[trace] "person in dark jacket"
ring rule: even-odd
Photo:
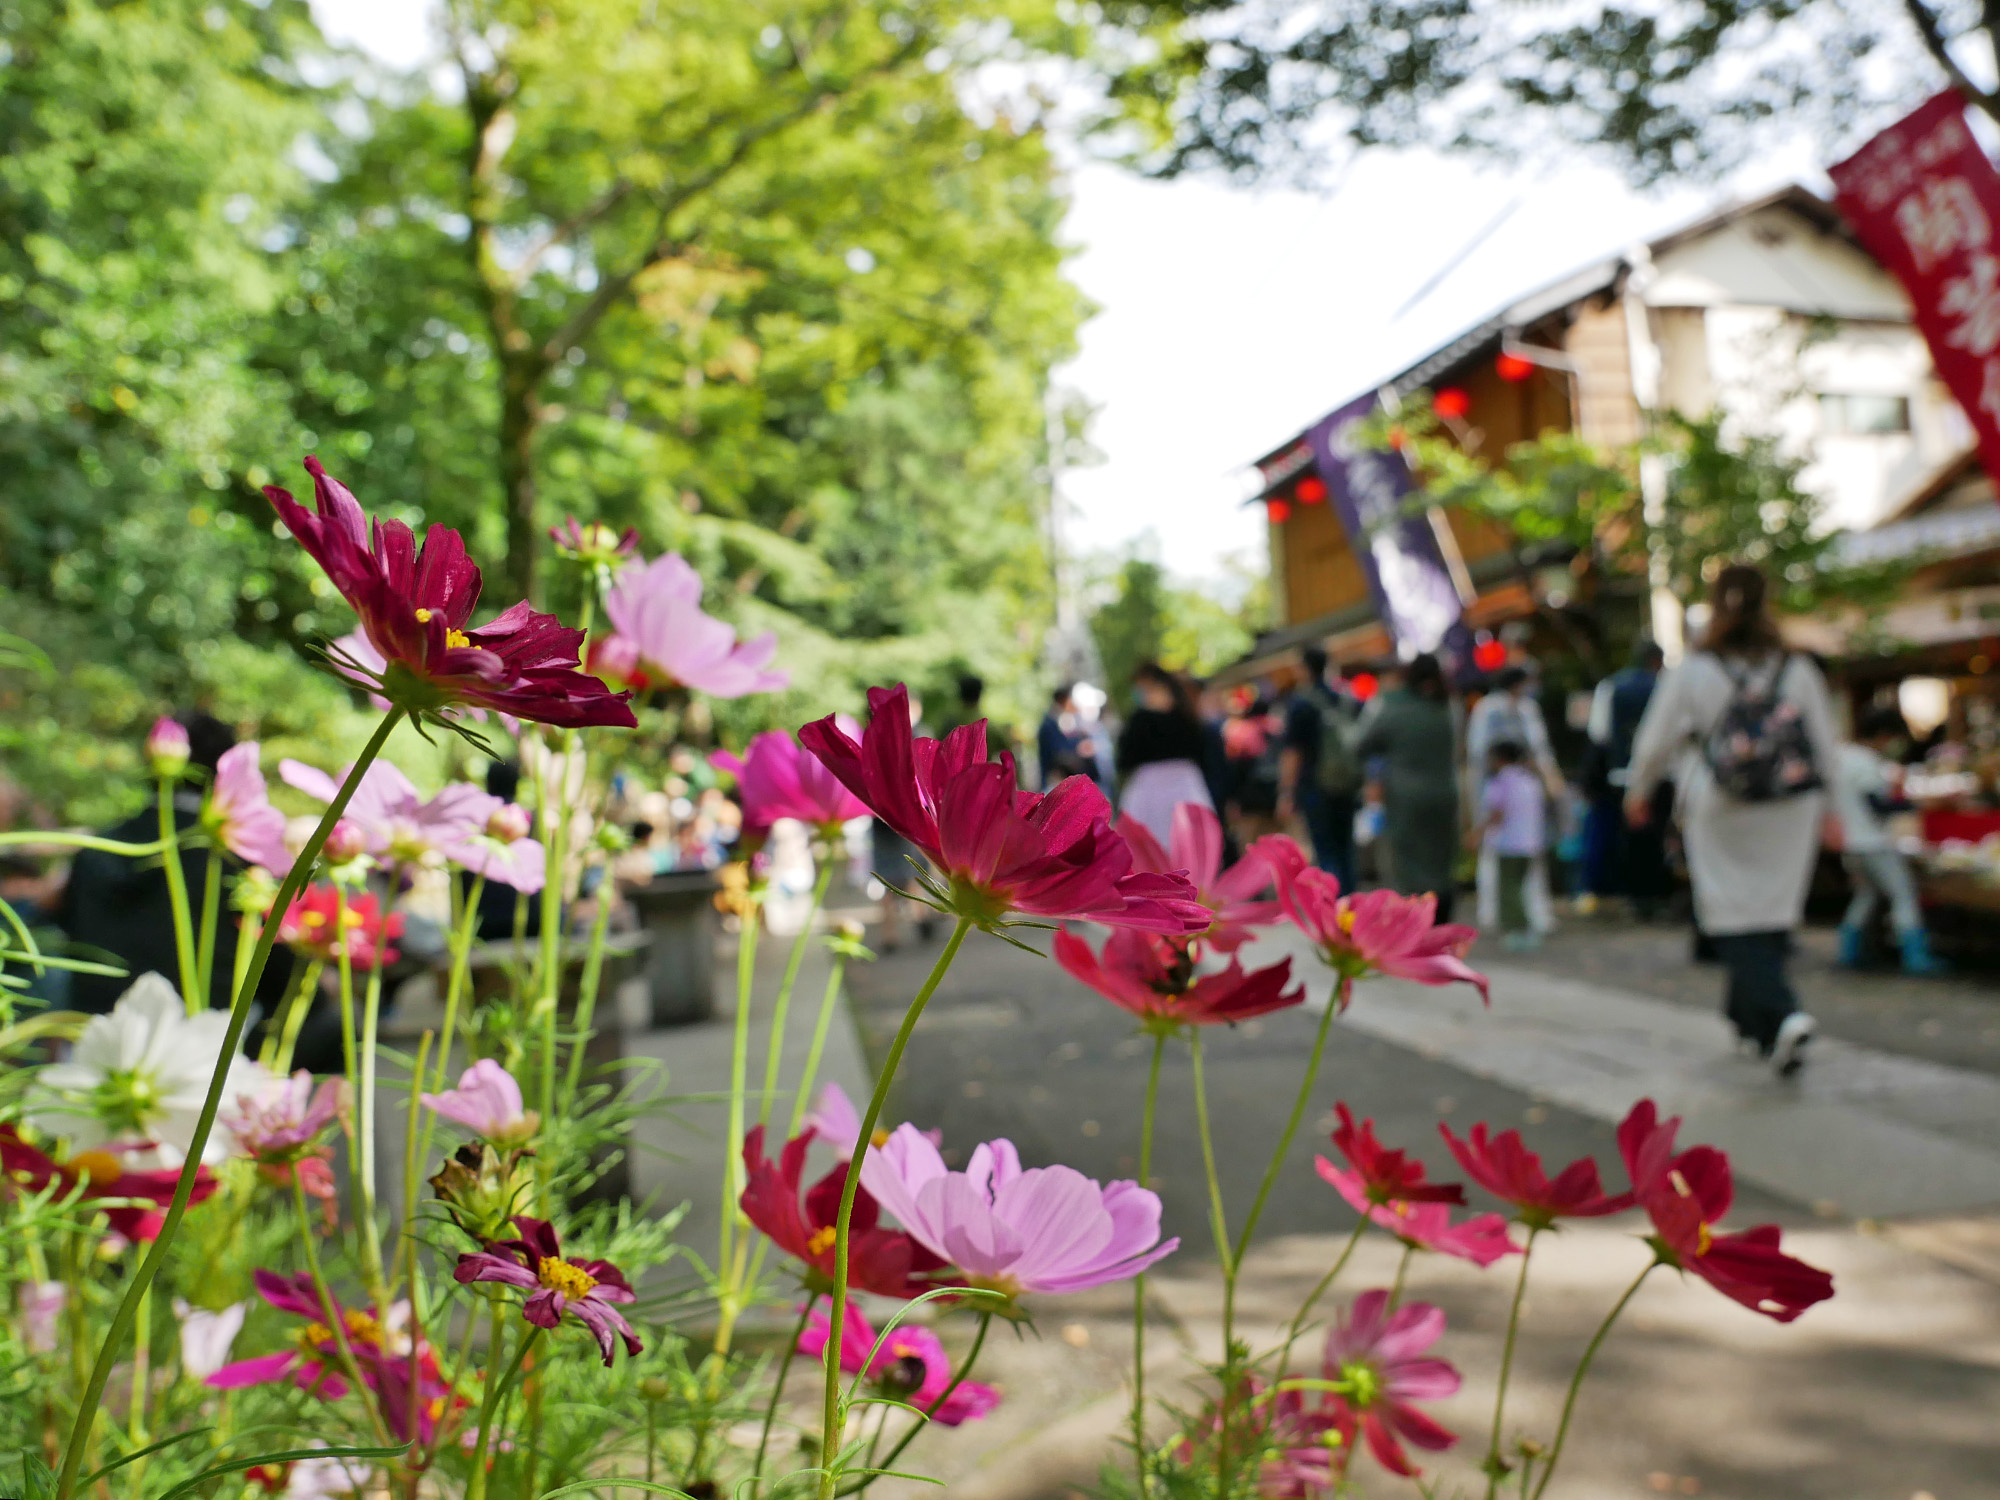
[[[1644,828],[1629,828],[1622,811],[1633,744],[1663,668],[1664,656],[1657,642],[1640,641],[1628,666],[1599,683],[1593,697],[1587,732],[1593,749],[1586,846],[1585,891],[1591,897],[1622,893],[1628,896],[1639,919],[1651,920],[1672,892],[1664,842],[1674,797],[1671,781],[1655,790],[1653,815]]]
[[[1447,685],[1439,660],[1428,652],[1412,659],[1404,669],[1400,686],[1375,698],[1362,718],[1357,752],[1365,761],[1379,761],[1384,815],[1382,843],[1389,886],[1403,895],[1435,894],[1438,921],[1449,920],[1455,897],[1454,869],[1461,841],[1457,765],[1458,734]]]
[[[1179,802],[1191,802],[1213,809],[1204,769],[1209,759],[1209,741],[1193,696],[1183,678],[1152,661],[1141,664],[1132,675],[1138,701],[1118,739],[1116,757],[1121,811],[1146,827],[1164,845],[1170,844],[1173,813]]]
[[[1073,685],[1065,683],[1052,692],[1049,707],[1038,729],[1037,742],[1041,787],[1045,791],[1067,776],[1079,774],[1096,779],[1096,768],[1088,738],[1066,726],[1074,715]]]

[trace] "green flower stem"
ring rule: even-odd
[[[28,845],[44,845],[91,850],[136,858],[163,853],[164,844],[160,841],[140,843],[123,842],[76,832],[30,830],[0,833],[0,847]]]
[[[1369,1225],[1370,1221],[1366,1215],[1361,1215],[1335,1263],[1304,1301],[1288,1328],[1285,1349],[1287,1362],[1291,1346],[1300,1334],[1313,1308],[1345,1268]]]
[[[303,966],[300,982],[295,989],[282,1023],[282,1032],[267,1036],[266,1049],[271,1054],[261,1060],[281,1077],[288,1074],[299,1034],[312,1006],[324,968],[323,961],[313,960]]]
[[[511,1386],[526,1356],[543,1330],[524,1324],[510,1361],[501,1374],[489,1376],[482,1403],[465,1496],[467,1500],[484,1500],[488,1480],[486,1460],[494,1417],[500,1398]],[[507,1304],[497,1299],[492,1304],[491,1338],[489,1344],[489,1360],[504,1341],[504,1310]]]
[[[131,1442],[137,1447],[146,1443],[146,1413],[151,1375],[150,1360],[152,1337],[152,1289],[149,1285],[141,1295],[131,1374],[128,1429]]]
[[[357,1145],[359,1197],[356,1216],[363,1257],[363,1270],[379,1317],[389,1304],[388,1289],[382,1261],[378,1216],[378,1185],[375,1146],[377,1063],[382,980],[379,953],[376,966],[370,969],[365,994],[359,1063],[360,1083],[357,1106]]]
[[[565,730],[558,768],[551,781],[542,786],[541,796],[548,825],[546,878],[542,893],[542,926],[540,936],[539,993],[531,1012],[531,1024],[538,1021],[541,1044],[539,1110],[545,1122],[554,1118],[555,1080],[559,1002],[563,968],[562,922],[569,833],[574,814],[564,799],[579,738],[576,729]]]
[[[798,1319],[787,1341],[775,1375],[772,1391],[765,1411],[751,1477],[751,1493],[753,1497],[761,1491],[761,1481],[771,1432],[790,1368],[796,1355],[798,1344],[807,1326],[814,1300],[809,1298],[801,1308]],[[650,1419],[653,1405],[649,1402],[648,1409]]]
[[[230,1064],[240,1047],[255,991],[274,946],[279,923],[266,923],[252,960],[229,1014],[229,1021],[210,1084],[187,1151],[187,1158],[158,1234],[115,1313],[79,1401],[57,1481],[56,1500],[73,1500],[104,1390],[116,1360],[132,1332],[141,1296],[158,1272],[184,1218],[197,1172],[222,1101]],[[305,882],[335,821],[344,813],[363,771],[376,758],[404,712],[393,707],[377,728],[281,886],[273,910],[285,911]]]
[[[255,913],[245,913],[241,919],[235,951],[230,993],[234,995],[241,987],[250,956],[261,933],[262,921]]]
[[[735,1256],[745,1104],[749,1028],[758,930],[761,916],[761,899],[753,893],[740,917],[737,971],[737,990],[732,1049],[717,1267],[720,1280],[718,1320],[714,1349],[717,1354],[728,1354],[739,1309],[739,1270]]]
[[[869,1468],[878,1471],[864,1476],[860,1482],[838,1492],[843,1496],[864,1492],[885,1471],[891,1469],[901,1455],[969,1376],[981,1353],[994,1313],[982,1310],[973,1343],[950,1383],[924,1411],[924,1420],[913,1424],[888,1454],[877,1464],[870,1462]],[[888,1407],[884,1411],[886,1421]]]
[[[787,1132],[788,1138],[798,1134],[811,1107],[811,1094],[842,988],[847,957],[836,948],[808,1052],[796,1091],[795,1101]]]
[[[1236,1358],[1232,1327],[1233,1297],[1237,1263],[1231,1247],[1214,1153],[1206,1094],[1200,1033],[1196,1029],[1190,1036],[1195,1104],[1208,1193],[1212,1230],[1224,1280],[1223,1370],[1218,1417],[1217,1463],[1217,1495],[1229,1495],[1230,1463],[1229,1443],[1235,1381]]]
[[[199,972],[195,949],[193,922],[179,847],[178,830],[173,804],[174,778],[161,776],[158,781],[158,813],[163,871],[166,879],[174,930],[177,963],[181,991],[188,1016],[196,1016],[207,1008],[208,996],[198,990]]]
[[[392,1280],[400,1280],[402,1263],[406,1253],[409,1260],[409,1297],[413,1329],[412,1342],[413,1359],[420,1340],[415,1332],[422,1310],[420,1299],[421,1279],[418,1273],[418,1251],[414,1228],[418,1205],[418,1168],[421,1161],[421,1102],[422,1084],[435,1034],[427,1030],[421,1036],[415,1064],[411,1072],[406,1104],[401,1229]],[[419,1386],[413,1375],[410,1389],[415,1392]],[[404,1434],[414,1443],[415,1434]]]
[[[834,1466],[841,1446],[842,1410],[839,1358],[846,1310],[850,1216],[861,1177],[859,1166],[886,1101],[886,1097],[915,1026],[955,958],[973,924],[971,917],[960,915],[933,968],[910,1005],[895,1036],[859,1128],[852,1158],[854,1168],[846,1173],[835,1224],[834,1269],[828,1339],[825,1354],[820,1500],[836,1500],[839,1476]]]
[[[1399,1305],[1406,1279],[1416,1248],[1413,1242],[1405,1241],[1403,1250],[1392,1285],[1387,1306],[1389,1310],[1393,1310]]]
[[[220,853],[211,849],[205,857],[203,901],[197,945],[197,985],[205,1009],[212,990],[213,969],[221,898],[222,859]]]
[[[1499,1484],[1505,1472],[1500,1456],[1506,1397],[1527,1284],[1530,1258],[1539,1226],[1530,1225],[1510,1310],[1498,1374],[1494,1414],[1487,1457],[1484,1466],[1487,1477],[1486,1500],[1496,1500]]]
[[[1289,1148],[1303,1121],[1319,1072],[1331,1025],[1339,1010],[1337,998],[1330,998],[1318,1029],[1294,1106],[1238,1237],[1234,1258],[1239,1263],[1245,1254],[1284,1164]]]
[[[1590,1340],[1568,1386],[1557,1432],[1539,1482],[1533,1492],[1534,1500],[1538,1500],[1547,1488],[1561,1456],[1581,1389],[1596,1356],[1615,1323],[1650,1274],[1661,1263],[1656,1259],[1647,1264],[1614,1305]]]
[[[379,1445],[390,1446],[392,1442],[376,1402],[370,1399],[350,1342],[344,1319],[336,1313],[336,1304],[319,1260],[310,1209],[295,1163],[291,1175],[291,1186],[307,1270],[322,1312],[332,1333],[341,1370],[366,1411]]]
[[[611,857],[607,854],[604,861],[592,929],[580,979],[573,1038],[561,1096],[561,1108],[566,1115],[573,1105],[580,1080],[587,1045],[592,1036],[592,1024],[600,987],[603,958],[608,932],[608,922],[616,899]]]
[[[439,1035],[432,1092],[444,1092],[456,1028],[458,1011],[468,976],[470,949],[476,934],[478,913],[486,881],[483,876],[475,876],[452,936],[450,951],[451,965],[447,981],[443,1020]],[[429,1158],[437,1117],[432,1113],[424,1118],[419,1158],[426,1162]],[[412,1092],[421,1091],[420,1070]]]
[[[759,1125],[768,1127],[775,1103],[790,1003],[805,953],[833,876],[834,862],[830,847],[822,862],[803,924],[792,946],[774,1005],[758,1119]]]
[[[1148,1489],[1144,1424],[1145,1412],[1145,1389],[1146,1277],[1143,1271],[1134,1278],[1133,1371],[1133,1396],[1132,1423],[1138,1500],[1145,1500]],[[1139,1187],[1150,1189],[1150,1169],[1160,1072],[1168,1034],[1161,1032],[1155,1034],[1142,1115],[1137,1177]]]

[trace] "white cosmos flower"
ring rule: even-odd
[[[180,1325],[180,1342],[184,1375],[198,1383],[204,1381],[227,1364],[234,1340],[244,1323],[250,1304],[245,1300],[214,1311],[195,1308],[182,1299],[174,1298],[173,1308]]]
[[[136,979],[110,1013],[89,1020],[66,1061],[42,1068],[28,1097],[28,1118],[37,1128],[68,1139],[70,1153],[151,1144],[159,1166],[176,1167],[184,1163],[227,1029],[228,1014],[210,1009],[190,1018],[175,987],[155,972]],[[204,1162],[214,1166],[234,1153],[234,1137],[226,1127],[235,1116],[240,1095],[260,1096],[272,1081],[265,1068],[240,1055],[231,1061],[222,1108],[204,1152]]]

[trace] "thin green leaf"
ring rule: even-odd
[[[131,1452],[83,1477],[79,1482],[80,1487],[89,1485],[119,1468],[155,1452],[213,1431],[212,1427],[204,1426],[158,1440]]]
[[[385,1458],[397,1456],[407,1451],[411,1445],[407,1443],[385,1447],[323,1447],[296,1449],[259,1455],[210,1466],[161,1495],[157,1500],[175,1500],[194,1491],[207,1480],[225,1474],[244,1471],[261,1465],[330,1458]]]

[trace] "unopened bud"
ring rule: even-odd
[[[190,751],[189,737],[185,727],[172,718],[163,716],[156,721],[145,740],[145,752],[154,776],[163,778],[178,776],[188,764]]]
[[[632,842],[629,832],[622,826],[610,821],[599,825],[594,835],[594,842],[601,851],[611,854],[621,853],[630,848]]]
[[[669,1384],[663,1377],[651,1376],[640,1380],[639,1390],[643,1399],[653,1404],[667,1400],[671,1392]]]
[[[237,880],[231,894],[231,905],[240,913],[262,917],[268,914],[275,902],[279,889],[279,882],[271,871],[260,865],[252,865]]]
[[[345,817],[336,821],[323,846],[323,856],[330,865],[348,864],[366,851],[366,838],[360,826]]]
[[[500,843],[511,843],[528,836],[532,828],[532,818],[529,812],[518,804],[509,802],[496,809],[489,817],[486,828],[487,835]]]

